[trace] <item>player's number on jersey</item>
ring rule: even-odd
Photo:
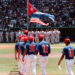
[[[48,45],[42,45],[43,53],[48,53]]]
[[[74,50],[72,49],[73,50],[69,50],[69,57],[74,57]]]
[[[35,52],[35,45],[30,45],[29,48],[30,48],[29,52]]]

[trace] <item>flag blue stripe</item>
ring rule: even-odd
[[[55,21],[55,17],[56,16],[52,15],[46,13],[38,12],[36,13],[34,13],[30,15],[30,17],[37,18],[44,17],[42,18],[46,17],[50,18],[53,22]]]

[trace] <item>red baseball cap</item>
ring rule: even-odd
[[[20,35],[19,38],[20,40],[22,37],[22,35]]]
[[[38,37],[38,39],[43,39],[44,37],[44,35],[40,34]]]
[[[34,37],[33,36],[29,36],[29,41],[33,41],[34,39]]]
[[[28,34],[28,30],[26,30],[23,32],[27,35]]]
[[[28,36],[24,34],[23,37],[27,37]]]
[[[24,37],[24,41],[28,41],[28,37]]]
[[[65,43],[70,42],[70,39],[68,38],[67,37],[64,41]]]

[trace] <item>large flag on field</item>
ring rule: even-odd
[[[47,13],[44,13],[40,12],[33,6],[28,2],[28,16],[32,17],[30,18],[30,22],[35,23],[44,24],[42,25],[46,24],[45,25],[47,24],[43,22],[40,20],[40,17],[45,17],[43,18],[47,17],[50,18],[54,23],[55,19],[54,21],[55,16]],[[37,19],[38,19],[38,21],[34,21]],[[40,21],[40,22],[39,23],[39,21]],[[47,26],[50,24],[46,23],[49,24]]]

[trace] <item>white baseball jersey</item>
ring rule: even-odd
[[[29,31],[28,35],[30,36],[34,36],[34,31]]]
[[[9,32],[6,32],[6,42],[9,42]]]

